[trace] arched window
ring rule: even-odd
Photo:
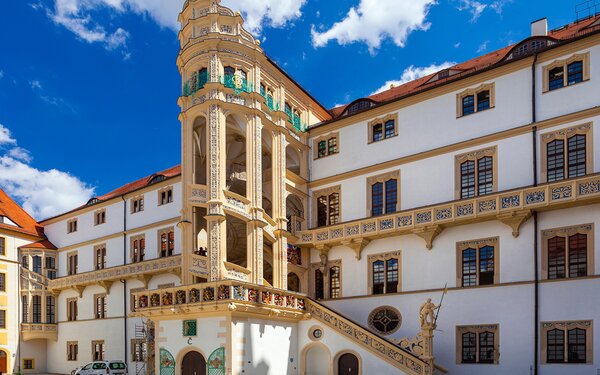
[[[568,363],[586,363],[586,330],[577,328],[568,331]]]
[[[566,271],[565,238],[557,236],[552,238],[548,240],[548,279],[560,279],[566,277]]]
[[[552,182],[564,179],[564,141],[557,139],[547,144],[547,178],[548,182]]]
[[[166,233],[162,233],[160,236],[160,255],[161,257],[165,257],[167,256],[168,238],[167,240],[168,234]]]
[[[553,329],[547,332],[547,363],[560,363],[564,362],[564,355],[565,343],[564,330],[560,329]]]
[[[401,316],[399,311],[393,307],[389,306],[383,306],[378,308],[377,308],[370,313],[368,319],[369,327],[375,331],[384,335],[388,335],[394,332],[400,328],[401,322]]]
[[[225,68],[224,66],[224,75],[227,76],[231,76],[235,75],[235,68],[230,66],[226,66]]]
[[[586,234],[576,234],[569,237],[569,252],[568,256],[569,260],[569,278],[587,276],[587,244],[588,240]]]
[[[586,135],[576,135],[569,138],[568,141],[568,177],[572,178],[586,175]]]
[[[494,337],[494,333],[488,331],[479,333],[479,363],[494,363],[494,354],[495,348],[494,341],[495,343]]]
[[[462,363],[476,363],[476,356],[477,352],[476,345],[476,334],[473,332],[467,332],[462,335]]]

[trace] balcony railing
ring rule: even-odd
[[[290,110],[290,109],[286,108],[286,111],[285,111],[288,116],[288,121],[293,125],[296,130],[302,132],[306,131],[307,126],[306,125],[306,124],[302,122],[300,116]]]
[[[37,339],[50,339],[55,341],[57,340],[58,332],[57,324],[49,324],[27,323],[22,323],[21,326],[22,339],[25,341]]]
[[[134,315],[148,316],[154,314],[161,314],[168,310],[179,307],[189,311],[196,307],[200,310],[206,305],[224,304],[226,306],[231,303],[244,305],[248,308],[256,308],[269,307],[288,312],[293,316],[297,316],[305,311],[306,296],[301,294],[233,280],[222,281],[182,286],[134,293]]]
[[[249,93],[253,92],[253,84],[246,79],[240,76],[228,74],[220,77],[220,81],[225,87],[233,89],[237,94],[244,92]]]
[[[208,81],[208,74],[207,70],[202,72],[198,72],[185,82],[183,89],[183,95],[188,96],[192,95],[196,92],[203,88]]]
[[[513,215],[517,212],[527,212],[533,210],[544,210],[555,209],[567,206],[582,205],[600,201],[600,174],[577,179],[546,184],[535,187],[530,187],[483,196],[472,199],[467,199],[375,217],[348,222],[337,225],[304,231],[298,234],[299,240],[298,244],[311,245],[335,245],[366,238],[374,238],[411,233],[420,234],[427,230],[468,223],[476,220],[488,220],[497,219],[512,224],[519,218]],[[515,231],[513,227],[513,234],[518,235],[518,226]]]
[[[58,278],[48,282],[48,288],[52,290],[60,290],[75,287],[82,287],[103,282],[111,282],[122,279],[167,272],[179,269],[181,265],[181,254],[169,257],[156,259],[114,267],[78,274]]]

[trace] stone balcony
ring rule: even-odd
[[[343,244],[354,249],[358,259],[365,245],[373,239],[404,234],[416,234],[424,239],[428,248],[432,248],[435,237],[446,227],[461,225],[488,220],[499,220],[512,228],[514,237],[519,236],[519,228],[530,216],[532,211],[545,211],[600,202],[600,173],[580,178],[545,184],[534,187],[529,187],[461,200],[374,217],[303,231],[297,234],[299,240],[296,244],[320,249]]]
[[[21,323],[21,337],[23,341],[27,341],[37,339],[43,339],[57,341],[58,333],[58,324],[49,324],[27,323]]]
[[[161,318],[168,318],[170,314],[200,313],[204,311],[213,314],[216,310],[244,312],[265,315],[294,320],[302,319],[306,313],[305,304],[307,300],[305,295],[264,286],[229,280],[181,286],[156,290],[133,293],[135,303],[132,316],[139,316]]]
[[[56,292],[66,289],[76,289],[81,296],[86,286],[93,285],[100,285],[104,287],[108,293],[113,282],[123,279],[137,279],[143,282],[146,288],[148,282],[153,275],[170,272],[179,274],[181,271],[181,255],[175,255],[170,257],[154,259],[145,261],[88,272],[58,278],[54,280],[49,280],[48,287],[51,291]]]

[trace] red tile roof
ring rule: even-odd
[[[159,172],[158,172],[135,181],[127,184],[101,196],[95,198],[101,201],[105,201],[117,197],[121,196],[144,187],[148,185],[154,177],[160,176],[164,176],[165,178],[169,178],[177,176],[181,174],[181,167],[182,166],[178,165]]]
[[[167,179],[181,175],[181,166],[178,165],[159,172],[158,172],[122,186],[110,192],[103,195],[91,198],[87,203],[70,211],[58,215],[53,217],[47,218],[40,222],[43,223],[55,218],[78,210],[88,206],[92,203],[98,203],[122,196],[129,193],[148,186],[155,177],[163,176]]]
[[[8,224],[0,223],[0,228],[36,236],[41,238],[45,238],[42,226],[34,219],[21,207],[0,188],[0,215],[6,217],[16,224],[17,224],[17,227]]]
[[[58,248],[49,241],[47,240],[42,240],[40,241],[34,242],[26,245],[20,246],[19,249],[46,249],[55,250]]]
[[[365,99],[370,99],[378,103],[383,103],[416,93],[442,84],[460,77],[492,66],[503,61],[513,48],[524,41],[503,48],[498,50],[475,58],[466,62],[458,64],[447,69],[461,71],[457,74],[453,74],[446,78],[442,78],[429,82],[438,72],[423,77],[389,89],[385,91],[369,96]],[[589,34],[596,31],[600,30],[600,15],[576,22],[575,22],[549,32],[548,37],[562,42]],[[330,111],[334,117],[340,116],[351,103],[331,109]]]

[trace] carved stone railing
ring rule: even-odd
[[[366,328],[346,318],[340,314],[317,302],[312,300],[308,300],[307,305],[307,309],[311,317],[319,321],[335,331],[339,334],[350,339],[365,349],[385,360],[400,370],[407,374],[420,375],[429,375],[433,373],[433,365],[419,358],[419,356],[400,347],[394,343],[375,334]]]
[[[104,286],[108,293],[112,282],[122,279],[131,278],[138,278],[146,284],[151,276],[155,274],[169,272],[179,272],[181,265],[181,254],[169,257],[156,259],[114,267],[73,275],[62,277],[49,281],[48,288],[54,291],[59,291],[63,289],[74,288],[79,289],[80,295],[86,286],[99,284]]]
[[[167,312],[175,312],[179,309],[185,312],[213,313],[217,309],[232,311],[237,310],[297,320],[302,319],[305,315],[306,296],[301,294],[263,286],[230,280],[212,282],[174,287],[148,291],[141,291],[133,294],[134,306],[132,316],[149,317],[164,317]],[[204,307],[211,306],[210,310]]]
[[[56,341],[58,336],[58,324],[48,324],[26,323],[21,323],[21,337],[23,341],[38,339],[48,339]]]
[[[207,203],[209,199],[208,188],[206,185],[192,184],[190,187],[189,192],[190,190],[190,195],[187,200],[191,203],[196,203],[205,204]]]
[[[298,245],[331,246],[344,244],[353,247],[360,241],[395,235],[413,233],[422,237],[427,243],[427,247],[431,248],[433,239],[447,226],[454,226],[476,221],[497,219],[513,228],[513,235],[518,237],[520,225],[528,219],[532,210],[546,210],[592,203],[600,200],[600,175],[593,175],[582,178],[519,189],[468,199],[400,212],[393,214],[363,219],[326,227],[300,232]],[[356,256],[360,256],[359,250]]]
[[[227,190],[224,190],[225,199],[225,203],[223,207],[225,210],[229,210],[234,212],[245,217],[246,218],[250,219],[250,211],[249,207],[250,205],[250,201],[244,197],[240,195]]]
[[[192,262],[190,270],[194,275],[201,277],[208,277],[209,274],[208,257],[204,255],[192,254],[191,257]]]
[[[41,289],[48,285],[48,278],[38,273],[32,271],[25,268],[21,267],[20,272],[22,280],[31,285],[21,285],[22,290],[37,289]],[[35,286],[30,284],[36,284]]]
[[[224,262],[224,265],[227,271],[227,278],[247,282],[250,278],[251,271],[244,267],[228,262]]]

